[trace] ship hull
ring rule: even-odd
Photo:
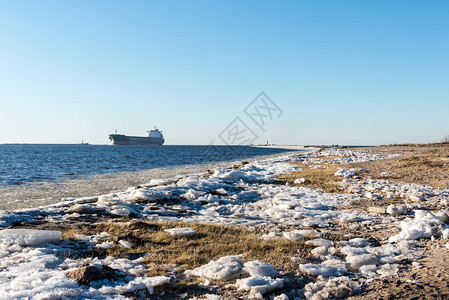
[[[158,146],[163,145],[163,144],[165,140],[162,138],[143,137],[129,136],[117,134],[113,134],[108,136],[111,141],[110,145],[153,145]]]

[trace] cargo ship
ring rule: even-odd
[[[165,141],[161,131],[156,128],[150,131],[147,131],[148,135],[147,137],[129,136],[121,134],[117,134],[117,132],[109,135],[109,140],[111,141],[110,145],[162,145]]]

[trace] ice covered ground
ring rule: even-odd
[[[122,192],[87,198],[73,199],[39,209],[0,212],[0,228],[9,228],[22,221],[44,221],[59,224],[99,217],[114,219],[121,217],[144,220],[198,222],[258,228],[261,240],[283,239],[304,241],[311,249],[312,259],[308,262],[292,256],[297,268],[295,277],[307,276],[307,285],[293,288],[288,285],[294,278],[264,261],[244,261],[241,253],[220,258],[177,276],[223,281],[225,289],[236,292],[235,297],[254,298],[270,297],[274,299],[322,299],[346,297],[372,280],[397,274],[403,266],[419,259],[422,251],[419,239],[445,240],[449,238],[448,216],[445,211],[449,197],[449,191],[415,184],[398,183],[368,178],[362,179],[358,174],[364,170],[343,170],[335,175],[336,181],[345,176],[341,184],[349,192],[344,194],[329,194],[321,190],[301,186],[300,182],[293,185],[279,184],[273,176],[299,170],[298,166],[289,162],[297,162],[317,168],[326,168],[326,164],[341,165],[348,163],[384,159],[391,156],[347,150],[330,149],[307,154],[286,156],[248,163],[234,168],[218,168],[212,172],[164,180],[156,180],[145,186],[131,188]],[[147,268],[141,257],[134,260],[109,257],[101,260],[89,258],[73,260],[67,254],[78,249],[76,240],[51,238],[43,233],[0,231],[0,299],[35,298],[65,298],[120,299],[134,296],[144,297],[154,292],[154,287],[180,281],[175,275],[146,277]],[[84,265],[94,266],[101,270],[120,270],[120,277],[95,281],[89,286],[80,284],[66,275]],[[405,199],[401,205],[389,206],[385,214],[370,213],[365,209],[353,209],[368,199],[387,199],[396,197]],[[113,244],[103,240],[109,233],[101,232],[93,236],[76,236],[76,239],[89,247],[109,247]],[[192,236],[196,232],[190,228],[174,228],[168,231],[174,236]],[[116,242],[123,247],[134,247],[129,241],[121,240]],[[330,233],[341,232],[340,239],[327,239]],[[209,294],[198,298],[221,299],[217,296]],[[32,244],[23,244],[24,240],[32,240]],[[223,289],[216,289],[218,296]],[[180,298],[190,298],[188,294]]]

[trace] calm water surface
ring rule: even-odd
[[[202,164],[225,161],[237,160],[292,151],[293,150],[258,147],[236,146],[173,146],[169,145],[159,146],[120,146],[98,145],[0,145],[0,187],[17,186],[29,183],[46,182],[56,182],[85,177],[89,175],[146,170],[150,170],[156,168],[197,164]]]

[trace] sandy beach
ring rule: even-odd
[[[448,178],[448,147],[439,144],[430,146],[404,146],[351,149],[330,148],[308,152],[301,152],[221,166],[193,174],[149,180],[118,189],[113,193],[72,198],[43,207],[12,211],[0,210],[1,299],[33,298],[38,299],[73,298],[114,299],[142,298],[161,299],[323,299],[441,299],[449,296],[447,268],[444,263],[449,256],[449,231],[447,209],[449,199]]]

